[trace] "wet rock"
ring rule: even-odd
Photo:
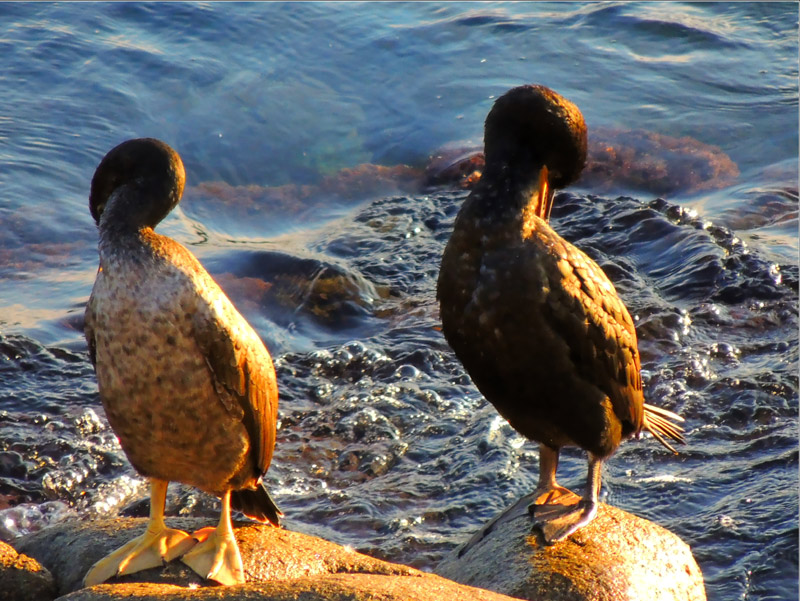
[[[0,601],[50,601],[56,597],[56,588],[52,575],[36,560],[17,552],[9,545],[0,540]]]
[[[688,136],[679,138],[645,130],[618,130],[607,128],[593,128],[590,133],[587,165],[577,185],[592,188],[595,192],[608,191],[623,188],[646,191],[661,195],[684,191],[719,189],[732,184],[739,175],[739,168],[719,147],[706,144]]]
[[[87,589],[82,589],[82,579],[93,563],[124,543],[143,532],[146,526],[146,519],[117,519],[86,523],[77,522],[60,524],[20,539],[17,547],[37,558],[53,572],[60,593],[71,601],[132,598],[145,599],[247,599],[362,600],[420,600],[439,599],[491,601],[508,600],[506,596],[465,586],[404,566],[375,559],[322,539],[288,530],[250,523],[236,525],[235,531],[247,576],[247,584],[225,589],[203,580],[178,560],[163,567],[146,570]],[[191,531],[214,524],[213,520],[198,518],[168,519],[169,526]]]
[[[702,575],[688,546],[674,534],[651,522],[602,503],[595,519],[566,540],[551,546],[543,545],[540,532],[532,530],[528,507],[533,499],[529,496],[521,499],[513,506],[489,523],[468,542],[457,549],[440,563],[435,572],[458,582],[491,590],[522,599],[550,601],[706,601]],[[568,503],[575,502],[577,497],[562,497]]]
[[[423,180],[425,186],[452,185],[459,188],[469,189],[479,180],[485,163],[483,153],[477,149],[462,149],[460,150],[445,150],[431,156],[425,170]]]
[[[262,308],[276,324],[285,326],[294,321],[301,315],[332,328],[341,329],[358,323],[369,314],[373,301],[381,296],[373,285],[357,272],[332,262],[313,257],[301,257],[287,253],[271,251],[243,251],[209,259],[207,264],[222,288],[236,301]]]

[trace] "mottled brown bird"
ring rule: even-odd
[[[277,385],[272,360],[262,341],[189,250],[152,229],[178,204],[184,188],[185,174],[180,156],[166,144],[154,139],[134,139],[116,146],[101,161],[91,182],[90,211],[98,225],[100,268],[85,312],[85,334],[106,415],[134,469],[151,481],[151,508],[147,532],[96,563],[85,576],[85,585],[97,584],[109,578],[157,566],[178,557],[200,575],[227,585],[246,581],[230,518],[231,506],[258,520],[279,525],[280,512],[261,481],[271,461],[276,437]],[[219,525],[190,534],[166,527],[163,517],[168,481],[185,483],[221,497],[222,507]]]
[[[540,476],[531,511],[548,544],[561,540],[592,520],[596,512],[603,460],[612,455],[621,441],[646,429],[674,453],[666,438],[683,441],[680,427],[671,422],[682,418],[670,412],[644,404],[636,333],[630,315],[603,270],[583,252],[559,236],[548,224],[554,191],[576,180],[585,164],[587,142],[586,125],[577,106],[544,86],[529,85],[512,89],[495,102],[485,122],[485,169],[478,183],[461,208],[442,259],[437,289],[444,335],[481,393],[518,432],[540,443]],[[571,444],[588,451],[589,469],[585,494],[578,504],[564,505],[552,501],[568,492],[555,482],[560,448]]]

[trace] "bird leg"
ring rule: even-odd
[[[164,521],[164,511],[168,482],[151,478],[150,518],[145,533],[135,538],[94,564],[84,578],[84,586],[90,586],[101,583],[114,576],[129,574],[153,567],[158,567],[182,555],[196,543],[187,533],[180,530],[167,528]]]
[[[543,504],[532,505],[530,509],[536,524],[541,530],[546,544],[551,544],[565,539],[573,533],[590,522],[595,516],[597,511],[599,490],[601,481],[602,459],[589,453],[589,467],[587,479],[586,492],[583,498],[575,504],[566,505],[547,501]]]
[[[536,506],[555,502],[560,499],[563,504],[564,497],[575,497],[576,495],[571,491],[563,487],[559,486],[556,480],[556,475],[559,459],[559,450],[551,448],[543,444],[540,445],[539,474],[539,478],[537,487],[533,494],[534,502],[529,508],[530,512],[533,513]]]
[[[203,578],[210,579],[225,585],[241,584],[245,582],[245,575],[241,557],[233,531],[230,512],[230,490],[221,497],[222,506],[220,519],[216,528],[209,527],[199,530],[192,535],[199,544],[188,553],[182,557],[181,561],[190,567]]]

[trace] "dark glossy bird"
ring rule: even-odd
[[[233,533],[230,514],[232,507],[257,520],[279,525],[280,512],[261,481],[271,461],[276,435],[278,392],[273,362],[262,341],[190,251],[176,241],[154,232],[154,228],[180,202],[186,178],[180,155],[159,139],[131,139],[112,149],[101,161],[91,182],[90,211],[98,226],[100,267],[85,313],[85,334],[106,415],[134,469],[151,481],[151,507],[147,531],[95,564],[84,578],[87,585],[97,584],[113,576],[132,573],[179,557],[201,576],[227,585],[246,581],[241,558]],[[221,497],[222,509],[218,527],[202,529],[192,535],[166,527],[163,517],[168,481],[180,481]]]
[[[587,134],[583,117],[576,105],[542,85],[526,85],[510,90],[495,102],[485,121],[485,169],[479,181],[460,209],[442,259],[437,289],[444,335],[480,392],[517,431],[540,444],[540,475],[531,512],[549,544],[561,540],[592,520],[596,513],[603,461],[613,454],[621,441],[646,429],[674,453],[666,438],[683,442],[678,415],[644,403],[636,334],[633,321],[610,280],[589,256],[559,236],[548,224],[555,189],[564,187],[578,178],[586,160]],[[560,448],[571,444],[588,452],[589,468],[585,494],[576,505],[556,502],[568,492],[555,481]]]

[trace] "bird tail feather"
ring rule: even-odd
[[[682,422],[685,420],[675,413],[662,408],[657,407],[644,403],[644,414],[643,427],[655,437],[661,444],[674,453],[678,454],[675,448],[665,439],[669,438],[681,444],[686,443],[683,433],[683,428],[675,422]]]
[[[231,507],[242,512],[247,516],[261,522],[268,522],[276,526],[280,526],[280,518],[283,514],[278,507],[263,483],[260,483],[255,490],[245,489],[231,492]]]

